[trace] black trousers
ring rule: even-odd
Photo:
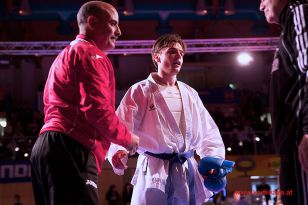
[[[98,205],[98,196],[97,185],[98,177],[95,159],[92,153],[86,148],[68,136],[61,133],[48,131],[39,136],[32,150],[31,157],[31,167],[32,181],[35,200],[37,205]]]

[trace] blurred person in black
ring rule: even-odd
[[[307,72],[308,66],[308,58],[307,54],[308,48],[308,41],[307,36],[308,26],[308,4],[306,0],[261,0],[260,6],[260,10],[264,12],[267,22],[278,24],[282,27],[282,31],[272,67],[271,78],[270,99],[274,145],[281,158],[280,175],[280,190],[284,192],[292,191],[292,195],[281,194],[281,198],[284,205],[307,205],[308,193],[308,181],[307,177],[308,171],[308,85],[308,76]]]

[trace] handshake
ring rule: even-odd
[[[218,192],[222,190],[226,185],[226,175],[231,172],[233,167],[235,163],[234,161],[225,160],[221,158],[213,157],[205,157],[200,160],[200,161],[198,165],[198,169],[200,173],[204,178],[204,184],[207,189],[214,192]]]
[[[139,145],[139,138],[137,135],[131,134],[131,142],[129,146],[127,148],[128,152],[124,150],[119,150],[113,155],[112,159],[112,163],[115,168],[120,169],[127,169],[127,165],[128,155],[133,155],[137,152]]]

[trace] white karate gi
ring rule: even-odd
[[[132,205],[166,204],[166,202],[162,204],[162,200],[167,200],[156,197],[150,197],[147,191],[151,188],[158,189],[165,194],[166,182],[168,175],[169,161],[156,158],[145,154],[146,151],[154,153],[178,153],[181,146],[183,145],[185,136],[186,145],[184,152],[191,150],[195,150],[200,157],[209,156],[225,157],[225,148],[219,131],[215,123],[203,104],[197,93],[194,89],[182,82],[177,81],[182,99],[185,120],[186,132],[184,138],[158,87],[151,75],[147,79],[133,85],[127,92],[121,102],[117,110],[117,115],[130,130],[141,138],[138,151],[139,155],[135,173],[131,182],[134,186],[132,201]],[[186,161],[183,165],[176,163],[173,168],[172,173],[173,177],[173,187],[175,188],[174,197],[183,202],[178,204],[188,204],[189,198],[189,193],[187,180],[188,178],[187,173],[188,165]],[[212,192],[208,191],[203,184],[203,178],[199,173],[197,168],[198,164],[194,158],[190,158],[194,168],[196,204],[200,204],[212,196]],[[111,159],[115,152],[121,149],[126,150],[122,147],[112,143],[107,156],[112,165]],[[117,174],[123,174],[123,171],[112,167]],[[153,189],[151,189],[152,193],[156,193]]]

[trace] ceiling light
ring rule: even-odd
[[[225,8],[224,13],[226,15],[231,15],[235,14],[235,11],[234,4],[233,0],[225,0],[224,10]]]
[[[134,13],[134,7],[133,0],[125,0],[124,5],[124,9],[123,14],[127,16],[135,14]]]
[[[245,66],[250,64],[253,60],[252,56],[248,53],[246,52],[242,52],[237,56],[237,60],[240,65],[244,65]]]
[[[19,14],[22,15],[29,15],[31,14],[31,10],[29,0],[22,0],[20,4]]]
[[[199,15],[204,15],[208,13],[206,5],[204,1],[205,0],[197,0],[196,7],[196,14]]]

